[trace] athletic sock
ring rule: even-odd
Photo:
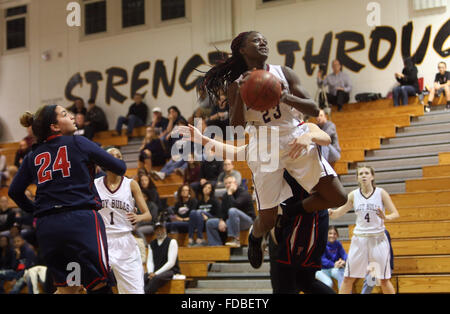
[[[257,238],[255,237],[254,237],[253,233],[254,232],[250,233],[249,238],[252,242],[260,242],[262,239],[262,237]]]
[[[428,106],[431,106],[432,104],[432,102],[430,101],[428,101]]]

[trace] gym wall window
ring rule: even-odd
[[[26,38],[27,10],[27,5],[22,6],[14,7],[4,10],[5,14],[5,28],[6,32],[5,37],[6,41],[5,44],[6,51],[23,48],[26,48],[27,36]]]
[[[145,13],[145,0],[122,0],[122,27],[124,28],[141,25],[144,25],[146,20]]]
[[[186,7],[185,0],[161,0],[161,21],[174,20],[172,19],[185,18],[186,16]]]
[[[85,34],[87,35],[105,32],[107,31],[107,11],[106,0],[84,0],[84,12]]]

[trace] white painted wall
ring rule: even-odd
[[[69,78],[74,74],[94,70],[101,72],[104,78],[99,85],[98,104],[105,109],[112,128],[118,116],[125,113],[131,103],[129,99],[123,104],[113,102],[110,106],[105,105],[106,70],[114,65],[126,69],[130,80],[134,66],[140,62],[151,61],[151,68],[140,76],[149,80],[149,84],[140,91],[149,91],[145,101],[150,107],[159,106],[166,108],[176,104],[187,118],[195,107],[195,92],[186,93],[177,82],[173,97],[168,97],[160,86],[159,98],[155,100],[151,94],[153,78],[153,67],[156,60],[164,60],[168,71],[171,75],[174,59],[178,57],[177,81],[182,68],[191,56],[198,53],[207,61],[207,53],[216,49],[207,42],[205,28],[206,22],[204,4],[206,0],[191,0],[189,22],[158,27],[142,28],[138,31],[120,33],[93,39],[82,39],[80,28],[69,28],[66,24],[66,5],[69,0],[21,0],[16,2],[0,1],[0,9],[23,3],[29,3],[28,14],[29,48],[23,52],[0,54],[0,122],[2,126],[0,141],[16,141],[25,136],[27,132],[17,123],[19,115],[27,110],[34,111],[43,101],[54,100],[65,106],[70,104],[64,97],[64,89]],[[368,61],[371,28],[366,24],[368,0],[285,0],[284,4],[259,8],[259,0],[233,0],[234,24],[234,34],[251,29],[260,31],[268,38],[271,51],[269,62],[276,64],[284,63],[284,57],[277,54],[276,43],[281,40],[297,40],[303,50],[296,54],[295,70],[310,93],[314,95],[316,91],[315,72],[310,78],[305,71],[303,57],[307,40],[313,36],[315,53],[319,50],[324,35],[331,30],[335,34],[345,30],[357,31],[364,35],[366,46],[364,50],[350,54],[355,59],[367,66],[358,73],[349,72],[354,85],[353,97],[357,92],[372,91],[386,94],[395,82],[393,74],[402,70],[401,49],[401,29],[409,20],[414,22],[413,50],[417,46],[427,26],[432,25],[431,41],[424,62],[418,66],[420,74],[430,84],[436,71],[436,65],[441,59],[431,46],[436,34],[449,16],[449,7],[417,12],[413,12],[411,0],[379,0],[381,7],[381,24],[393,27],[397,33],[397,46],[394,58],[385,70],[377,70]],[[77,87],[73,93],[88,99],[90,90],[85,83],[82,88]],[[130,83],[117,89],[129,98]],[[52,56],[50,61],[41,60],[41,53],[51,50]],[[333,39],[331,59],[336,56],[337,39]],[[229,50],[229,42],[216,44],[217,48]]]

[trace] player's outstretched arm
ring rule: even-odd
[[[199,129],[191,125],[187,126],[181,126],[177,127],[177,131],[182,135],[188,140],[201,145],[206,146],[211,146],[211,151],[218,157],[225,159],[229,158],[229,156],[233,156],[233,160],[237,160],[238,155],[242,153],[243,150],[245,150],[245,146],[238,147],[215,140],[207,137],[202,134]]]
[[[329,217],[334,220],[339,218],[343,216],[346,213],[353,208],[353,204],[354,196],[352,191],[350,194],[349,192],[347,203],[344,205],[335,210],[330,209],[329,212]]]
[[[287,67],[283,67],[283,72],[289,84],[289,87],[292,94],[283,93],[281,100],[282,102],[291,106],[303,113],[310,116],[317,117],[320,111],[317,103],[312,99],[310,97],[306,90],[301,86],[300,80],[296,73],[291,69]]]
[[[290,148],[289,155],[292,159],[296,159],[302,154],[303,150],[308,148],[312,144],[310,143],[315,143],[322,146],[326,146],[331,144],[331,139],[327,133],[323,131],[316,125],[311,123],[306,124],[309,128],[309,132],[307,132],[298,137],[289,143]]]
[[[150,212],[142,194],[141,188],[137,182],[133,180],[132,182],[131,180],[131,189],[134,200],[135,199],[136,203],[142,214],[138,215],[134,214],[129,214],[129,218],[133,225],[139,222],[150,222],[152,219]]]
[[[385,208],[390,214],[389,214],[385,216],[385,220],[390,221],[397,219],[400,217],[399,213],[389,194],[383,189],[381,189],[382,198],[383,204]]]
[[[127,169],[125,162],[121,160],[114,157],[96,144],[86,138],[82,136],[74,136],[74,140],[80,151],[86,152],[91,160],[101,167],[114,173],[120,176],[124,175]]]
[[[327,146],[331,144],[332,142],[331,137],[325,132],[319,128],[316,124],[310,123],[306,123],[310,131],[310,134],[312,142],[317,144],[318,145],[323,146]]]

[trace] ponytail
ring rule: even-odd
[[[57,105],[47,105],[40,107],[34,115],[28,111],[23,114],[20,118],[20,122],[23,127],[27,128],[31,126],[33,133],[37,140],[37,144],[43,143],[52,133],[50,126],[57,123],[56,113],[56,109]]]

